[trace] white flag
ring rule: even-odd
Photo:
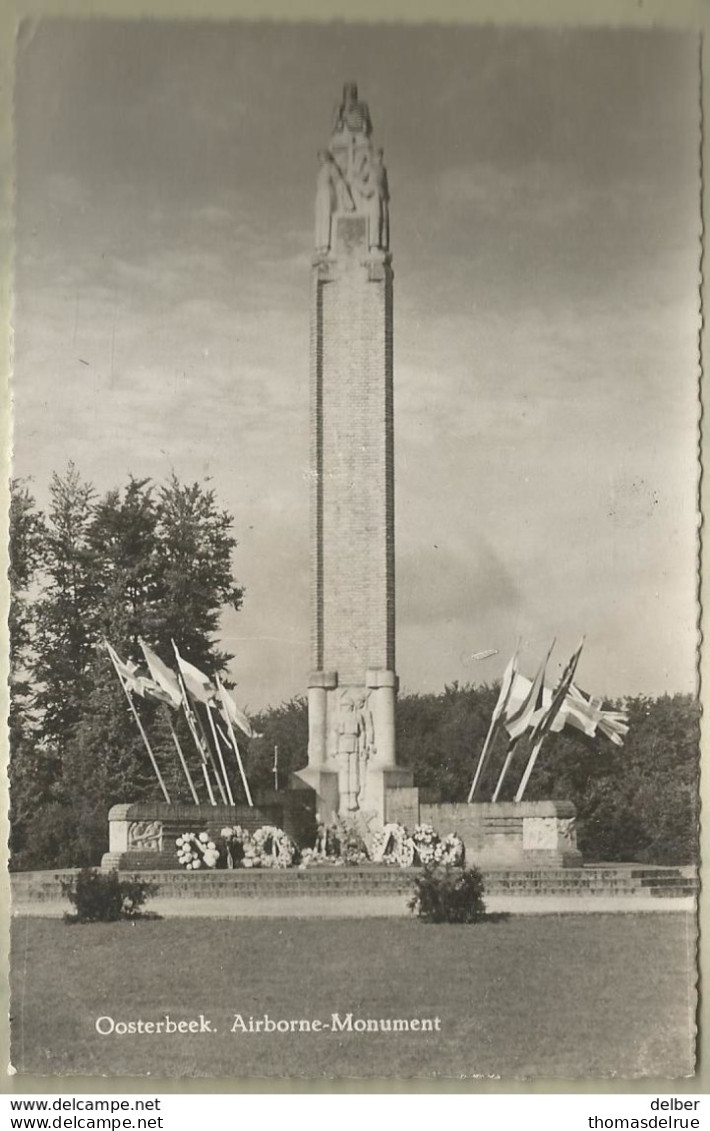
[[[183,658],[175,646],[175,653],[179,668],[186,687],[191,696],[201,702],[208,703],[216,697],[216,690],[208,676]]]
[[[223,706],[222,712],[232,723],[236,725],[249,737],[254,737],[254,732],[250,721],[246,715],[238,706],[233,698],[217,677],[217,682]]]

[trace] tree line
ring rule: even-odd
[[[242,607],[243,588],[234,582],[232,560],[236,546],[232,517],[218,506],[213,490],[206,485],[182,483],[173,475],[162,487],[132,476],[124,486],[100,495],[71,464],[63,475],[52,475],[47,513],[40,512],[26,482],[12,483],[10,515],[10,719],[11,850],[13,866],[30,868],[95,863],[106,848],[108,808],[113,804],[158,796],[153,769],[102,641],[108,639],[124,660],[143,661],[138,638],[142,636],[168,660],[172,655],[172,642],[208,675],[226,675],[231,655],[219,648],[217,637],[222,609]],[[140,708],[174,800],[190,800],[175,754],[163,707],[142,701]],[[190,750],[190,735],[182,730],[183,748]]]
[[[233,579],[234,523],[207,484],[183,484],[173,475],[163,486],[130,477],[124,485],[101,495],[73,467],[52,477],[47,512],[39,511],[27,482],[12,483],[10,522],[10,703],[11,865],[18,869],[96,864],[107,847],[107,810],[115,803],[161,797],[152,768],[101,640],[106,636],[124,660],[142,661],[138,637],[143,637],[170,663],[173,639],[182,653],[209,675],[226,679],[230,656],[217,643],[222,610],[241,608],[245,590]],[[693,695],[626,698],[630,728],[623,747],[567,729],[546,739],[525,799],[566,798],[577,805],[579,846],[589,861],[690,862],[697,858],[699,707]],[[498,694],[498,685],[455,685],[437,693],[400,695],[397,707],[398,761],[412,768],[423,798],[464,802]],[[307,762],[308,721],[306,699],[300,698],[267,709],[253,719],[257,736],[243,743],[251,791],[274,788],[275,747],[279,788]],[[139,705],[173,799],[191,801],[174,752],[163,707],[143,700]],[[490,757],[477,797],[489,799],[505,752],[502,738]],[[529,751],[520,743],[501,800],[511,797]],[[184,720],[176,720],[186,753],[191,747]]]

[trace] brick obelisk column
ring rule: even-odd
[[[395,659],[393,407],[393,276],[389,246],[388,189],[381,151],[373,149],[369,112],[353,84],[347,84],[328,150],[322,151],[316,205],[316,250],[312,270],[311,343],[311,517],[312,669],[309,681],[309,735],[308,768],[299,775],[319,793],[321,816],[359,812],[383,820],[387,788],[411,784],[411,773],[396,766],[395,709],[397,682]]]

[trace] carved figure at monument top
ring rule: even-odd
[[[333,214],[338,205],[338,198],[337,185],[340,178],[331,154],[326,150],[321,150],[318,155],[319,163],[316,186],[315,219],[315,242],[316,250],[320,253],[327,253],[331,245],[331,231]]]
[[[357,83],[348,82],[344,84],[342,100],[334,113],[333,130],[334,134],[342,133],[346,130],[353,134],[360,134],[369,139],[372,132],[372,125],[369,110],[367,103],[359,99]]]
[[[367,104],[359,98],[357,85],[351,82],[344,85],[342,101],[336,108],[328,150],[320,150],[316,195],[315,247],[319,256],[326,256],[333,251],[335,236],[334,217],[338,214],[359,214],[368,217],[368,249],[389,252],[389,192],[387,174],[383,161],[383,150],[374,148],[371,136],[372,125]]]

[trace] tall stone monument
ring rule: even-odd
[[[393,405],[393,277],[389,239],[389,192],[382,151],[374,146],[369,108],[359,97],[355,83],[347,83],[335,112],[328,147],[319,152],[311,306],[311,513],[312,669],[309,680],[309,730],[308,767],[298,775],[317,791],[322,818],[356,812],[384,820],[387,788],[412,786],[411,772],[396,766],[395,727],[396,676],[395,661]]]

